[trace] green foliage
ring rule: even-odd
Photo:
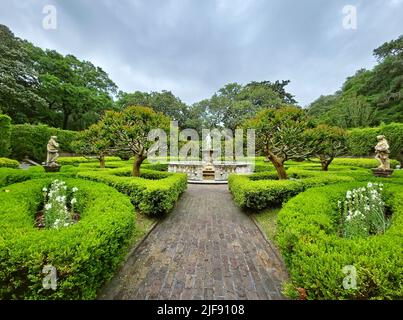
[[[74,152],[70,144],[77,139],[77,132],[63,130],[49,127],[45,125],[34,125],[25,124],[21,125],[12,125],[11,144],[11,148],[12,150],[11,157],[17,159],[22,160],[26,156],[31,159],[40,162],[45,161],[47,152],[46,150],[49,139],[53,135],[57,136],[60,147],[59,153],[62,152]]]
[[[188,118],[188,113],[186,104],[182,102],[179,98],[173,95],[172,92],[163,90],[161,93],[157,92],[146,93],[137,91],[133,93],[129,93],[119,92],[118,99],[115,104],[117,110],[123,110],[127,107],[135,105],[136,106],[151,107],[155,112],[160,112],[179,123],[179,127],[184,128],[188,128],[183,126]]]
[[[10,117],[6,115],[0,114],[0,157],[6,157],[10,155],[10,151],[11,151],[10,147],[11,131],[11,119]]]
[[[376,168],[379,164],[377,160],[372,158],[373,159],[361,158],[336,158],[332,161],[334,165],[343,166],[347,166],[365,168],[369,169],[374,168]],[[392,168],[397,167],[395,166],[399,164],[399,162],[395,160],[391,160],[391,166]]]
[[[78,166],[81,164],[94,164],[94,168],[95,167],[99,165],[97,164],[99,160],[97,158],[89,157],[82,157],[77,156],[73,157],[59,157],[57,161],[60,165],[69,165]],[[118,161],[120,164],[121,162],[119,157],[105,157],[105,161],[108,162]],[[123,164],[127,165],[126,163]]]
[[[391,226],[384,235],[358,239],[346,239],[338,236],[338,213],[337,202],[343,198],[348,189],[360,187],[366,184],[356,183],[338,184],[309,190],[300,194],[288,202],[279,213],[277,223],[277,242],[285,259],[290,274],[291,282],[288,287],[305,289],[309,299],[401,299],[403,295],[403,262],[401,258],[401,239],[403,235],[403,196],[401,185],[387,184],[385,188],[387,195],[387,204],[393,212]],[[355,266],[357,273],[357,289],[343,289],[343,280],[347,275],[342,271],[344,266]],[[286,291],[291,292],[290,288]]]
[[[322,124],[312,129],[306,130],[304,133],[308,147],[308,148],[313,150],[313,154],[320,159],[322,165],[322,169],[327,172],[328,167],[335,157],[345,154],[347,143],[347,133],[345,130],[338,127],[335,127]]]
[[[6,158],[0,158],[0,168],[2,167],[13,168],[17,168],[19,167],[19,163],[18,161]]]
[[[37,230],[34,226],[35,213],[41,206],[43,202],[42,188],[50,183],[50,179],[29,181],[0,189],[0,217],[2,222],[0,226],[0,299],[92,299],[96,297],[96,292],[113,273],[122,259],[129,240],[135,230],[134,223],[134,210],[128,198],[110,187],[97,183],[73,179],[66,179],[68,187],[78,186],[77,199],[77,209],[81,214],[81,218],[78,223],[70,227],[61,229]],[[44,275],[42,271],[45,265],[53,265],[57,271],[57,290],[45,290],[42,285]]]
[[[394,159],[399,160],[403,165],[403,123],[392,123],[387,125],[383,125],[374,128],[354,129],[350,131],[348,145],[349,151],[352,155],[357,156],[369,156],[374,154],[374,148],[377,142],[376,137],[379,135],[384,135],[388,141],[390,146],[390,157]]]
[[[318,122],[336,125],[344,128],[365,127],[379,124],[379,122],[391,123],[392,122],[403,122],[402,78],[403,70],[403,50],[402,52],[403,35],[397,39],[386,43],[374,50],[374,54],[377,58],[379,63],[371,70],[358,70],[354,76],[348,78],[344,84],[342,90],[330,96],[321,97],[312,103],[308,108],[309,113],[317,117]]]
[[[117,152],[126,152],[134,155],[133,169],[132,173],[134,177],[140,175],[140,167],[142,163],[152,151],[151,148],[155,145],[156,141],[149,139],[148,135],[153,130],[157,128],[165,132],[169,130],[170,122],[169,118],[162,114],[154,111],[150,108],[138,106],[129,106],[121,112],[108,111],[105,115],[103,119],[105,131],[105,139],[110,142],[110,148]]]
[[[38,79],[38,75],[35,70],[31,59],[23,41],[15,36],[6,26],[0,24],[0,101],[1,111],[12,117],[14,123],[22,123],[30,121],[38,116],[38,111],[45,107],[46,101],[38,95],[37,88],[39,84]]]
[[[157,217],[168,213],[174,206],[180,195],[187,188],[187,176],[184,174],[175,174],[164,172],[142,170],[142,177],[130,177],[130,168],[122,168],[95,172],[91,171],[87,171],[79,172],[77,176],[81,178],[101,182],[114,187],[119,191],[129,196],[133,204],[145,214],[149,216]]]
[[[285,161],[292,159],[300,160],[306,158],[311,153],[304,140],[304,131],[310,126],[304,110],[293,106],[286,106],[279,109],[267,109],[260,112],[253,118],[244,123],[244,128],[252,128],[256,130],[256,149],[261,152],[272,162],[278,173],[279,179],[286,179],[287,177],[284,167]]]
[[[228,181],[230,190],[233,195],[235,201],[240,207],[255,210],[260,210],[271,206],[275,206],[281,204],[292,197],[305,190],[312,187],[317,186],[349,181],[354,181],[354,178],[348,175],[336,174],[328,172],[321,172],[309,171],[295,168],[295,169],[287,171],[292,178],[289,180],[273,180],[273,174],[269,173],[259,173],[248,176],[244,175],[230,175]]]

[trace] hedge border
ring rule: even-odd
[[[50,183],[53,179],[37,179],[13,185],[0,189],[0,215],[2,222],[0,229],[0,299],[91,299],[96,297],[96,291],[112,274],[124,256],[126,247],[134,231],[135,213],[129,199],[112,188],[98,183],[75,179],[64,179],[69,187],[76,186],[79,190],[77,194],[78,201],[77,207],[81,214],[81,220],[75,225],[59,230],[37,230],[34,226],[34,215],[43,202],[42,188]],[[45,290],[42,285],[43,278],[42,269],[45,265],[55,266],[57,270],[57,291]]]
[[[279,213],[277,223],[277,235],[276,239],[287,265],[291,278],[293,288],[305,288],[309,299],[403,299],[403,261],[400,254],[402,249],[403,227],[403,197],[402,186],[392,183],[385,183],[385,192],[387,196],[387,203],[393,210],[393,216],[392,225],[384,235],[352,240],[340,238],[336,233],[337,227],[337,201],[344,199],[347,190],[365,185],[361,182],[339,184],[311,189],[300,194],[288,202]],[[343,285],[343,280],[346,275],[342,272],[343,266],[353,265],[357,271],[357,289],[344,290]]]

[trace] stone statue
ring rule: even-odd
[[[57,140],[57,136],[51,136],[51,137],[47,145],[47,155],[46,166],[53,167],[59,166],[58,165],[56,162],[59,156],[58,151],[59,145],[56,140]]]
[[[206,150],[211,150],[212,148],[212,139],[210,133],[208,133],[208,135],[206,137]]]
[[[385,170],[390,170],[390,166],[389,153],[390,153],[389,149],[389,145],[387,141],[383,135],[378,135],[380,136],[377,136],[378,143],[375,147],[376,156],[374,157],[379,161],[380,165],[377,169],[387,171]]]

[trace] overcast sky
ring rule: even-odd
[[[375,63],[372,53],[373,49],[385,42],[396,38],[403,33],[403,0],[189,0],[52,0],[0,0],[0,23],[8,26],[17,36],[28,40],[41,47],[55,49],[63,54],[71,53],[82,59],[88,60],[103,68],[124,92],[170,90],[187,103],[193,103],[209,97],[226,83],[235,82],[245,84],[251,81],[276,80],[291,80],[288,90],[295,95],[300,105],[305,106],[321,95],[333,93],[340,88],[345,78],[361,68],[371,68]],[[347,5],[354,5],[357,9],[357,29],[347,29],[343,28],[343,8]],[[57,11],[57,30],[43,29],[44,5],[53,5]]]

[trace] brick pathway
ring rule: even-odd
[[[149,236],[130,257],[112,281],[102,291],[98,299],[283,299],[281,292],[281,282],[286,279],[287,275],[282,263],[274,249],[268,244],[252,220],[235,205],[226,185],[189,185],[173,212],[155,228]]]

